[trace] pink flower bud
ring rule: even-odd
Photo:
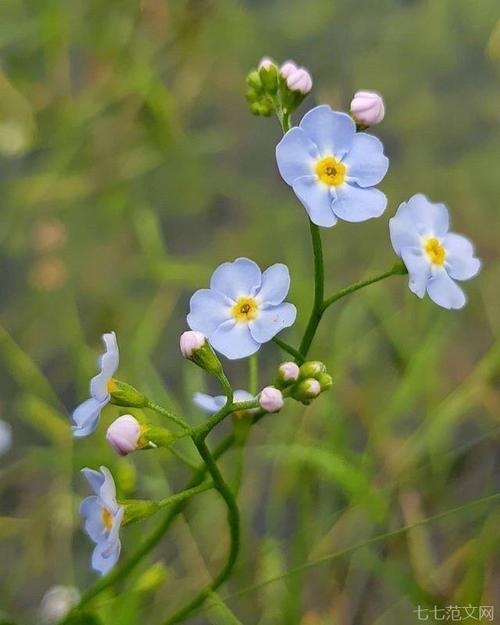
[[[272,386],[264,387],[259,396],[259,403],[262,409],[263,409],[267,412],[272,413],[277,412],[283,407],[284,401],[281,391]]]
[[[280,374],[282,375],[282,379],[287,382],[290,381],[297,381],[299,374],[299,367],[296,363],[289,361],[291,362],[286,362],[280,365],[279,370]]]
[[[292,91],[297,91],[305,95],[311,91],[313,82],[310,73],[305,68],[299,67],[292,61],[287,61],[281,66],[280,71],[281,74],[286,80],[288,88]]]
[[[297,66],[293,61],[287,61],[281,66],[280,71],[281,75],[286,79],[299,68]]]
[[[366,126],[371,126],[380,123],[383,119],[385,115],[385,108],[383,99],[381,95],[375,92],[367,91],[357,91],[355,94],[351,103],[351,112],[355,120],[359,123]]]
[[[269,57],[263,57],[259,63],[258,67],[259,71],[262,67],[263,68],[267,70],[273,65],[274,65],[274,61]]]
[[[119,417],[107,428],[106,439],[119,455],[125,456],[139,448],[139,440],[141,436],[141,427],[138,421],[131,415],[126,414]]]
[[[321,392],[321,386],[319,381],[315,379],[311,378],[304,381],[304,390],[307,396],[312,397],[317,397]]]
[[[195,331],[185,331],[180,338],[180,348],[182,355],[186,358],[191,359],[193,355],[193,352],[199,349],[204,345],[206,341],[205,336],[201,332]]]

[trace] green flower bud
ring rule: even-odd
[[[322,392],[330,389],[333,383],[333,379],[332,376],[327,373],[321,373],[316,378],[320,384]]]
[[[154,564],[141,574],[137,582],[134,587],[134,591],[145,592],[153,592],[158,586],[164,582],[168,575],[168,571],[164,564],[160,562]]]
[[[124,525],[144,519],[152,515],[158,511],[160,507],[156,502],[144,500],[128,500],[125,502],[119,502],[125,509],[123,524]]]
[[[283,389],[294,384],[298,380],[300,372],[299,366],[295,362],[289,361],[281,364],[278,368],[278,374],[275,383],[276,388]]]
[[[207,339],[202,333],[195,331],[185,331],[180,338],[180,347],[182,355],[196,364],[209,373],[219,377],[222,373],[222,366],[216,354]]]
[[[261,65],[259,69],[259,76],[261,80],[263,88],[268,94],[273,95],[277,94],[278,86],[278,68],[274,64],[270,63]]]
[[[302,402],[303,404],[307,405],[316,397],[321,393],[321,386],[317,379],[312,378],[308,378],[303,380],[297,384],[292,388],[292,397],[297,400]]]
[[[304,363],[300,366],[300,370],[299,379],[314,378],[318,379],[318,376],[326,372],[326,367],[322,362],[318,361],[309,361]]]
[[[258,93],[262,93],[263,87],[261,79],[258,71],[253,69],[247,76],[246,81],[249,87],[251,87],[254,91]]]
[[[136,389],[130,385],[114,378],[111,378],[108,383],[108,390],[111,397],[111,403],[121,406],[128,407],[139,407],[137,408],[145,407],[147,403],[146,397]]]

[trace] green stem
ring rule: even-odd
[[[391,269],[387,271],[367,279],[359,281],[335,293],[324,301],[321,308],[321,314],[332,304],[342,298],[366,286],[373,284],[393,275],[402,275],[408,272],[402,263],[398,261]]]
[[[301,365],[304,359],[299,351],[285,342],[275,336],[272,341],[282,349],[289,354],[294,357],[296,361]]]
[[[182,621],[194,610],[203,604],[206,598],[208,597],[220,587],[228,577],[236,561],[240,544],[239,519],[239,513],[237,505],[232,493],[229,487],[224,480],[211,453],[210,452],[203,438],[197,438],[194,442],[213,480],[214,486],[218,491],[223,499],[227,507],[228,521],[230,532],[230,549],[226,563],[218,575],[186,605],[166,620],[162,625],[173,625]]]
[[[162,508],[179,503],[191,498],[195,495],[206,491],[214,487],[214,483],[211,481],[203,482],[197,486],[187,489],[158,501],[157,504],[160,508]]]
[[[151,409],[175,423],[183,429],[185,430],[189,430],[189,425],[170,411],[162,406],[151,401],[147,400],[146,407]]]
[[[319,227],[311,221],[309,221],[312,242],[314,261],[314,299],[313,306],[305,332],[298,351],[305,360],[323,314],[324,278],[324,265],[321,238]]]
[[[249,357],[248,365],[249,367],[248,378],[249,376],[248,388],[249,392],[254,396],[257,394],[258,388],[258,357],[256,353]]]

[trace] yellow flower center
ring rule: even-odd
[[[239,297],[238,299],[232,308],[231,313],[234,319],[239,322],[247,322],[255,318],[257,314],[258,308],[257,302],[255,298],[251,297]]]
[[[107,389],[109,394],[112,394],[117,388],[116,380],[114,378],[110,378],[107,383]]]
[[[316,162],[315,169],[317,175],[322,182],[330,186],[336,186],[342,184],[345,178],[346,166],[331,156],[328,156]]]
[[[443,266],[446,253],[445,249],[437,238],[432,237],[427,240],[425,244],[424,249],[429,258],[431,263],[439,266]]]
[[[103,524],[106,530],[109,531],[111,530],[113,523],[113,517],[109,510],[103,507],[101,510],[101,516]]]

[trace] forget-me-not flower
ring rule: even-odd
[[[0,420],[0,455],[8,451],[11,446],[12,440],[12,434],[10,425],[4,421]]]
[[[210,415],[217,413],[227,402],[227,397],[222,395],[218,396],[212,396],[205,393],[198,392],[193,394],[193,403],[207,414]],[[251,401],[256,398],[247,391],[239,389],[234,391],[233,400],[235,403]],[[241,413],[246,413],[251,412],[252,409],[247,411],[243,411],[234,414],[241,417]]]
[[[113,376],[119,365],[119,352],[115,334],[114,332],[103,334],[103,340],[105,347],[105,352],[100,358],[100,372],[90,380],[90,393],[91,397],[78,406],[74,411],[72,415],[72,429],[75,437],[82,437],[91,434],[97,427],[101,411],[109,402],[111,398],[110,393],[110,385],[112,385]]]
[[[195,292],[190,301],[190,312],[187,319],[189,327],[204,334],[215,349],[230,359],[243,358],[256,352],[262,344],[271,340],[278,332],[294,323],[296,316],[296,307],[283,301],[289,291],[290,279],[288,268],[283,264],[274,264],[262,273],[257,264],[246,258],[239,258],[232,262],[223,263],[215,270],[211,278],[209,289],[202,289]]]
[[[96,545],[92,555],[91,567],[104,575],[115,565],[120,555],[121,544],[119,537],[119,531],[124,517],[124,508],[117,503],[115,485],[112,475],[106,467],[100,466],[100,472],[87,468],[82,469],[82,472],[92,488],[94,495],[87,497],[80,506],[80,513],[84,520],[85,531]]]
[[[474,255],[474,250],[470,241],[463,236],[449,232],[449,216],[447,207],[441,203],[432,203],[423,194],[416,194],[405,203],[400,204],[395,216],[389,221],[391,242],[396,253],[403,261],[409,273],[409,289],[421,299],[427,293],[436,304],[449,309],[460,309],[466,304],[466,297],[463,291],[453,280],[468,280],[478,273],[481,263]]]
[[[379,190],[373,187],[385,177],[389,162],[383,151],[383,145],[379,139],[369,134],[356,132],[356,125],[352,118],[345,113],[333,111],[328,105],[320,105],[305,114],[298,127],[291,128],[281,140],[276,149],[277,164],[282,177],[292,188],[304,206],[312,222],[319,226],[332,227],[339,219],[351,222],[361,222],[381,215],[387,206],[387,197]]]

